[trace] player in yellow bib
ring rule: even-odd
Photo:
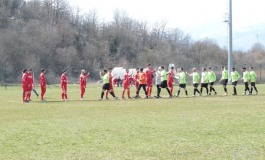
[[[249,76],[249,72],[245,69],[247,68],[245,67],[242,68],[243,74],[242,80],[243,80],[245,87],[245,91],[244,89],[243,95],[246,95],[247,90],[250,94],[249,84],[249,80],[250,80]]]
[[[254,70],[253,71],[253,67],[249,67],[249,71],[250,79],[251,87],[250,94],[252,94],[253,88],[255,89],[256,93],[257,96],[258,92],[258,91],[255,84],[256,82],[256,74]]]

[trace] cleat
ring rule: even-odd
[[[114,100],[118,100],[118,97],[114,97]]]
[[[209,96],[211,96],[211,93],[209,93]]]
[[[107,100],[110,98],[106,97],[106,101]]]
[[[197,95],[192,95],[192,97],[195,97]]]
[[[208,96],[208,94],[204,95],[207,96]]]
[[[173,98],[172,94],[171,96],[170,94],[169,98]]]
[[[228,94],[229,93],[225,93],[224,96],[227,96]]]
[[[148,96],[146,96],[145,99],[148,99]]]
[[[217,92],[215,92],[214,95],[217,95]]]
[[[158,99],[159,97],[160,96],[155,96],[153,97]]]
[[[122,99],[126,99],[123,95]]]
[[[83,98],[79,99],[82,101],[85,99]]]
[[[258,95],[258,93],[257,91],[255,95]]]
[[[238,94],[233,94],[231,95],[236,96]]]
[[[102,101],[104,99],[100,98],[99,101]]]

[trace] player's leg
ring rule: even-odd
[[[148,93],[146,89],[146,85],[144,83],[143,88],[143,89],[145,93],[146,97],[144,98],[148,98]]]

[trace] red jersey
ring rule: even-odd
[[[109,82],[112,87],[113,84],[113,77],[111,73],[109,73]]]
[[[89,74],[85,75],[81,73],[80,76],[80,86],[82,87],[86,87],[86,81],[89,76]]]
[[[33,77],[32,73],[28,73],[27,76],[27,81],[28,85],[33,85]]]
[[[127,73],[124,74],[123,82],[124,86],[127,85],[131,84],[130,83],[130,75]]]
[[[145,72],[146,76],[146,79],[147,83],[152,83],[152,74],[156,71],[151,70],[147,68]]]
[[[67,75],[63,73],[61,76],[61,86],[63,86],[67,85]]]
[[[136,73],[135,77],[134,78],[134,79],[136,83],[139,79],[139,73]]]
[[[174,79],[174,71],[170,71],[168,74],[168,82],[173,83]]]
[[[27,87],[27,83],[28,79],[27,81],[28,75],[27,73],[23,73],[22,76],[21,80],[22,86],[23,87]]]
[[[46,86],[46,78],[44,73],[41,73],[39,79],[41,87],[42,86]]]

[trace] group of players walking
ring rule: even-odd
[[[193,96],[196,96],[197,92],[201,97],[202,95],[204,87],[206,91],[206,96],[213,94],[216,95],[217,93],[214,87],[216,80],[216,74],[212,71],[211,67],[206,68],[202,68],[201,77],[196,68],[193,68],[191,73],[184,72],[183,68],[179,68],[175,71],[175,67],[171,67],[168,73],[163,66],[157,67],[159,68],[152,69],[151,64],[147,64],[147,68],[137,68],[135,75],[130,74],[127,68],[123,78],[123,84],[122,99],[125,99],[125,93],[127,90],[127,95],[129,99],[134,98],[140,98],[140,90],[143,89],[146,99],[152,97],[153,79],[155,79],[155,83],[157,90],[156,94],[153,98],[162,98],[160,95],[162,89],[166,89],[170,98],[174,97],[178,97],[182,88],[185,92],[186,96],[188,96],[186,77],[187,74],[192,77],[193,85]],[[112,68],[107,69],[102,72],[100,72],[100,76],[103,82],[102,90],[100,100],[103,100],[105,92],[106,94],[105,98],[108,99],[108,94],[110,94],[115,98],[113,99],[118,99],[114,92]],[[238,82],[240,79],[240,74],[233,67],[229,79],[228,72],[223,65],[221,68],[222,76],[219,82],[222,83],[224,90],[224,95],[228,95],[227,88],[227,84],[230,80],[232,83],[234,93],[231,95],[237,95],[237,91],[236,87]],[[22,74],[23,102],[30,102],[31,92],[34,88],[33,83],[34,85],[32,71],[30,68],[29,70],[25,69]],[[245,85],[245,89],[243,95],[249,94],[251,95],[254,89],[258,95],[257,89],[255,85],[256,81],[256,74],[253,70],[253,67],[249,67],[249,71],[244,67],[242,68],[243,74],[242,79]],[[84,101],[84,97],[87,81],[86,81],[90,74],[85,72],[85,70],[81,70],[81,73],[79,78],[80,82],[80,99]],[[68,71],[64,70],[61,76],[62,101],[68,100],[67,91],[67,85],[68,83],[67,72]],[[46,90],[46,86],[45,69],[42,69],[39,79],[41,91],[41,101],[45,101],[44,96]],[[178,89],[177,94],[173,96],[173,89],[174,79],[178,79]],[[131,97],[130,89],[132,79],[136,89],[135,96]],[[249,81],[251,86],[251,90],[249,87]],[[200,83],[200,91],[198,88]],[[208,86],[211,88],[209,92]]]

